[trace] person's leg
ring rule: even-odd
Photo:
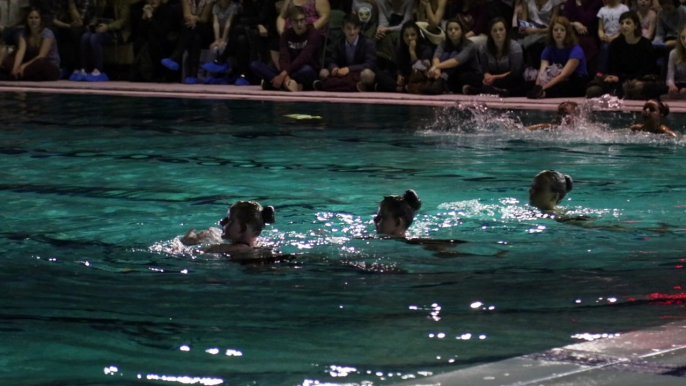
[[[385,71],[380,71],[376,73],[376,83],[375,90],[381,92],[397,92],[396,78],[392,75]]]
[[[365,69],[361,71],[360,76],[360,81],[363,85],[367,87],[371,87],[375,83],[376,75],[372,70],[368,69]]]
[[[91,70],[89,67],[90,62],[89,58],[90,58],[91,49],[90,45],[91,39],[91,35],[95,35],[89,31],[86,31],[81,37],[80,49],[81,57],[81,69],[87,71]]]
[[[305,88],[311,88],[312,84],[317,78],[317,73],[310,65],[304,65],[296,71],[292,75],[291,73],[291,78],[301,85]]]
[[[30,65],[25,68],[24,73],[22,80],[31,81],[54,81],[59,79],[60,69],[56,66],[49,62],[46,58],[41,58],[33,61]]]
[[[254,74],[256,75],[267,83],[271,83],[274,77],[275,77],[279,74],[277,71],[266,64],[260,61],[255,61],[250,64],[250,67]]]
[[[93,71],[97,70],[101,72],[103,71],[104,53],[104,46],[109,44],[114,41],[114,34],[107,32],[105,33],[96,33],[91,35],[90,40],[90,50],[93,66]]]
[[[597,65],[597,74],[607,74],[608,69],[609,65],[609,54],[610,44],[606,42],[603,42],[600,44]]]

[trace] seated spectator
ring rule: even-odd
[[[656,33],[653,42],[655,44],[664,44],[665,47],[671,50],[675,46],[678,33],[686,22],[686,7],[682,6],[679,0],[659,0],[661,8],[658,14],[657,19]]]
[[[494,18],[490,24],[490,31],[487,44],[480,47],[478,54],[479,61],[483,75],[482,86],[469,90],[471,94],[496,94],[501,97],[516,96],[524,96],[523,87],[524,57],[521,46],[509,37],[509,29],[505,20],[501,18]]]
[[[430,94],[440,94],[447,90],[456,93],[470,94],[470,87],[480,87],[483,78],[477,61],[475,44],[466,37],[465,30],[459,19],[450,19],[446,24],[447,36],[446,40],[437,46],[433,56],[432,64],[427,73],[428,77],[437,81],[432,84],[430,89],[424,90]]]
[[[667,127],[662,121],[669,113],[669,106],[658,100],[652,99],[647,101],[646,101],[643,107],[642,112],[643,123],[631,125],[629,130],[645,132],[656,134],[664,134],[675,137],[679,136]]]
[[[88,31],[83,34],[81,38],[81,71],[76,70],[69,79],[77,81],[109,81],[108,77],[103,71],[103,63],[104,57],[103,46],[118,43],[124,43],[128,40],[130,33],[130,25],[129,21],[130,9],[128,0],[99,0],[96,6],[95,15],[88,24]]]
[[[397,48],[396,54],[397,60],[395,67],[390,67],[378,72],[376,75],[377,82],[376,86],[376,91],[389,92],[399,92],[406,91],[412,85],[423,85],[427,82],[426,73],[429,68],[433,52],[431,48],[421,35],[419,28],[414,21],[408,21],[403,24],[400,33],[402,38]]]
[[[288,16],[292,27],[287,29],[281,36],[280,45],[280,72],[259,61],[252,62],[250,66],[252,70],[262,81],[262,88],[266,90],[275,90],[302,91],[304,87],[311,87],[317,76],[319,68],[322,37],[312,24],[307,23],[304,8],[297,6],[292,6],[289,11]]]
[[[31,9],[26,18],[25,26],[19,38],[17,50],[10,56],[5,59],[0,70],[0,76],[6,79],[11,78],[18,80],[39,81],[53,81],[58,79],[60,71],[59,67],[60,61],[57,46],[53,32],[49,29],[43,26],[40,12],[36,9]]]
[[[223,73],[231,69],[227,62],[228,56],[230,51],[228,46],[229,40],[229,33],[233,19],[239,8],[239,4],[228,0],[217,0],[212,8],[212,21],[214,37],[214,41],[210,44],[209,49],[214,53],[215,60],[204,64],[202,68],[207,71],[214,73]],[[210,76],[205,79],[204,83],[209,84],[228,84],[228,80],[224,77],[217,78]],[[222,64],[220,65],[215,65],[215,61]],[[243,77],[241,83],[246,82]]]
[[[89,0],[69,0],[63,2],[63,7],[60,12],[53,21],[51,28],[55,35],[61,60],[61,64],[68,75],[81,66],[78,61],[79,53],[79,46],[81,37],[86,30],[86,23],[93,13],[94,8]]]
[[[186,84],[194,84],[198,83],[197,75],[199,70],[199,63],[201,50],[210,44],[212,37],[211,27],[209,23],[212,6],[212,2],[207,0],[182,0],[182,5],[184,25],[182,29],[176,46],[170,57],[166,58],[161,61],[162,65],[173,71],[179,71],[184,52],[188,51],[187,75],[183,82]]]
[[[6,2],[5,7],[0,7],[0,64],[4,60],[2,48],[4,46],[16,46],[24,24],[26,20],[26,16],[30,8],[30,0],[11,0]],[[5,51],[5,58],[7,53]]]
[[[428,29],[433,32],[437,32],[441,26],[446,10],[447,4],[447,0],[420,0],[417,6],[416,13],[416,22],[426,22],[428,25]]]
[[[377,2],[378,12],[378,26],[376,32],[378,64],[381,69],[393,71],[393,63],[396,63],[398,58],[396,56],[398,46],[402,43],[402,33],[400,32],[405,23],[413,20],[414,4],[414,0],[380,0]]]
[[[378,9],[376,0],[352,0],[350,6],[349,11],[345,12],[348,14],[356,15],[361,23],[361,33],[370,38],[374,39],[377,31],[378,23]]]
[[[547,45],[541,56],[541,64],[534,88],[528,93],[527,97],[535,99],[548,97],[552,98],[584,96],[588,77],[583,49],[576,43],[576,38],[570,22],[565,17],[557,17],[551,24],[546,41]]]
[[[344,35],[333,47],[331,58],[327,62],[327,67],[320,71],[320,80],[314,82],[314,88],[326,91],[365,91],[373,87],[375,82],[376,52],[376,47],[373,40],[361,34],[361,23],[357,15],[347,15],[344,20],[343,27]]]
[[[174,49],[176,41],[171,37],[173,26],[173,12],[170,6],[161,0],[147,0],[143,7],[137,29],[138,35],[134,43],[134,53],[135,57],[131,75],[131,81],[163,82],[168,80],[169,70],[161,64],[161,60],[169,56]]]
[[[520,38],[518,42],[524,50],[528,58],[527,63],[533,64],[534,68],[539,67],[540,55],[545,46],[546,36],[551,25],[551,21],[557,18],[560,14],[560,9],[565,0],[522,0],[522,14],[520,20],[519,30]],[[528,23],[520,23],[525,20]]]
[[[447,12],[448,18],[453,19],[458,19],[464,27],[465,37],[472,41],[476,46],[476,50],[480,46],[486,43],[487,37],[489,18],[488,20],[489,13],[485,1],[481,0],[453,0],[449,5]]]
[[[589,68],[589,73],[595,73],[597,68],[596,61],[599,52],[597,35],[598,25],[598,13],[603,5],[603,0],[567,0],[561,15],[565,17],[570,21],[576,32],[578,44],[584,52]]]
[[[598,62],[597,75],[601,76],[607,74],[608,69],[609,53],[610,43],[620,35],[620,25],[619,20],[621,15],[629,10],[627,6],[620,3],[620,0],[607,0],[607,4],[600,9],[598,13],[599,22],[598,23],[598,36],[600,40],[600,49]]]
[[[666,83],[670,97],[675,98],[682,98],[686,97],[686,25],[681,30],[674,49],[670,52],[667,73]]]
[[[235,83],[241,85],[258,82],[249,69],[251,61],[261,61],[266,64],[271,63],[270,46],[278,50],[279,36],[276,30],[276,10],[271,0],[242,0],[240,4],[240,12],[234,15],[228,34],[227,47],[214,62],[206,63],[202,68],[210,72],[219,73],[231,72],[237,77]],[[230,58],[235,58],[235,68],[232,72]],[[278,66],[278,56],[276,61]]]
[[[572,126],[580,114],[577,103],[573,101],[564,101],[558,105],[556,122],[535,124],[526,127],[526,129],[531,131],[540,130],[552,130],[556,129],[560,126]]]
[[[586,92],[587,98],[593,98],[605,94],[609,94],[624,97],[622,84],[627,81],[642,80],[652,73],[657,80],[657,70],[651,42],[642,35],[640,21],[636,12],[629,11],[624,13],[620,16],[621,34],[610,43],[609,56],[609,70],[605,76],[595,78],[589,85]]]
[[[305,11],[306,22],[311,25],[325,37],[328,35],[328,26],[331,10],[329,0],[285,0],[276,22],[277,30],[280,35],[286,30],[292,26],[288,17],[288,12],[292,7],[297,6],[301,7]]]
[[[656,11],[651,8],[652,4],[652,0],[638,0],[637,2],[636,9],[635,9],[639,17],[642,31],[642,36],[646,38],[651,41],[654,39],[656,29],[657,21],[657,15]]]

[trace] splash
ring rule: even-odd
[[[629,132],[628,127],[638,119],[635,114],[622,111],[623,101],[609,95],[598,98],[586,100],[578,106],[579,116],[569,124],[561,124],[553,130],[540,130],[530,131],[525,128],[527,124],[555,122],[555,113],[550,113],[540,122],[525,122],[528,111],[520,110],[515,111],[490,108],[485,102],[459,102],[452,106],[443,107],[438,110],[434,121],[427,124],[425,129],[419,131],[417,135],[428,136],[442,136],[447,144],[459,143],[466,138],[472,145],[475,141],[502,142],[521,140],[529,142],[550,142],[568,144],[642,144],[662,147],[666,145],[682,147],[686,145],[684,138],[675,138],[647,133]]]

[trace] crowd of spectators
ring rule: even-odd
[[[667,94],[674,98],[686,97],[686,6],[675,0],[279,0],[75,0],[10,0],[0,3],[0,79],[44,81],[62,79],[93,82],[108,81],[110,68],[126,66],[126,80],[142,82],[171,82],[244,85],[259,84],[265,89],[296,92],[307,90],[366,92],[375,91],[426,94],[459,93],[473,95],[482,93],[533,98],[596,96],[607,94],[633,99],[647,99]],[[123,47],[132,52],[130,61],[115,57],[113,63],[105,60],[106,51]]]

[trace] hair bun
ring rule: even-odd
[[[573,190],[573,182],[572,177],[568,175],[564,175],[565,182],[566,186],[566,191],[568,192]]]
[[[421,201],[419,197],[415,191],[411,189],[410,189],[405,192],[405,193],[403,197],[404,199],[413,210],[419,210],[421,207]]]
[[[270,224],[275,223],[275,208],[272,206],[267,206],[263,208],[262,213],[262,217],[265,224]]]

